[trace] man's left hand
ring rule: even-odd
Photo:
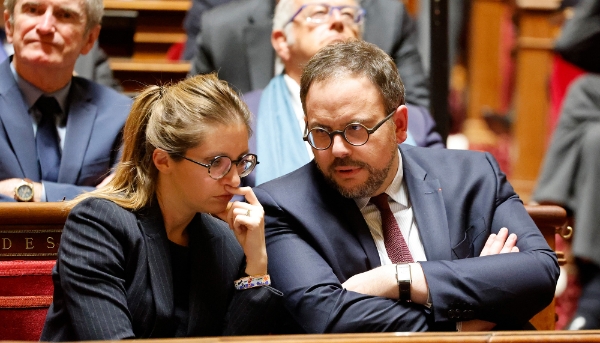
[[[514,252],[519,252],[519,248],[516,246],[517,238],[516,234],[513,233],[509,235],[507,227],[504,227],[499,230],[498,234],[491,234],[488,238],[480,256],[484,256],[507,253]]]

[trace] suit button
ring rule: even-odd
[[[463,311],[460,309],[456,309],[455,312],[456,310],[456,314],[455,318],[460,319],[464,318],[463,317]]]
[[[449,310],[448,311],[448,317],[452,319],[456,318],[455,317],[455,312],[456,314],[455,310],[451,309]]]

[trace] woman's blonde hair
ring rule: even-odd
[[[245,125],[250,136],[250,113],[246,105],[226,82],[218,79],[214,73],[207,75],[198,75],[170,85],[160,86],[149,86],[136,97],[125,125],[123,137],[123,151],[121,161],[116,167],[114,178],[104,187],[76,198],[73,202],[78,202],[88,197],[96,197],[110,200],[127,209],[137,210],[148,205],[154,197],[158,171],[153,162],[152,154],[156,148],[164,149],[175,160],[181,159],[177,154],[184,155],[187,150],[202,144],[202,137],[217,124],[226,125]]]

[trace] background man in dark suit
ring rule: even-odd
[[[313,148],[314,160],[290,174],[258,186],[254,191],[265,210],[266,235],[270,272],[285,297],[286,306],[300,326],[310,333],[448,330],[481,330],[522,327],[552,300],[559,271],[556,257],[527,213],[492,156],[486,153],[423,148],[397,145],[406,139],[407,113],[403,98],[403,88],[394,63],[383,51],[365,41],[331,44],[320,50],[305,67],[301,82],[301,97],[308,129],[306,137]]]
[[[231,83],[242,93],[265,88],[273,76],[277,74],[275,66],[275,53],[270,42],[275,4],[275,0],[240,0],[219,6],[205,12],[202,17],[200,33],[197,38],[195,55],[192,61],[191,75],[218,71],[219,77]],[[428,80],[424,73],[417,47],[417,36],[415,23],[410,17],[402,2],[397,0],[363,0],[360,4],[366,11],[366,23],[364,29],[363,39],[380,47],[395,60],[407,90],[406,98],[408,102],[428,108],[429,104]]]
[[[14,47],[15,54],[0,65],[0,191],[0,200],[41,201],[59,201],[65,198],[72,198],[84,190],[99,185],[117,160],[121,137],[120,133],[130,108],[131,99],[112,90],[82,78],[72,76],[78,55],[88,53],[93,47],[99,33],[103,9],[101,0],[44,0],[33,2],[22,0],[7,0],[4,14],[7,37]],[[22,193],[16,192],[18,186]]]
[[[254,124],[256,128],[250,146],[261,158],[261,162],[254,173],[258,184],[265,182],[294,170],[311,160],[313,156],[309,145],[303,142],[301,138],[304,130],[304,115],[300,100],[300,79],[303,67],[320,48],[331,43],[351,39],[361,39],[365,23],[365,10],[354,0],[323,1],[316,3],[311,0],[280,0],[276,6],[271,37],[271,43],[284,67],[284,71],[272,79],[264,90],[257,90],[244,94],[244,98],[255,117]],[[427,109],[413,104],[410,108],[410,119],[408,144],[423,146],[444,147],[441,137],[435,130],[435,123]],[[256,149],[252,143],[255,139]]]

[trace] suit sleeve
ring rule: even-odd
[[[429,261],[421,263],[428,283],[433,305],[432,309],[436,321],[480,319],[496,323],[503,328],[520,328],[534,315],[550,303],[553,297],[559,271],[556,255],[550,248],[530,217],[491,155],[486,153],[486,158],[495,178],[495,198],[489,224],[483,219],[478,221],[469,230],[482,233],[471,244],[475,256],[479,256],[485,242],[490,233],[496,233],[504,226],[517,235],[517,245],[520,252],[481,257],[458,259],[450,261]],[[487,186],[482,184],[480,189]]]
[[[195,39],[195,48],[193,52],[194,54],[191,63],[191,68],[189,74],[189,76],[200,74],[204,74],[212,72],[216,70],[211,52],[210,44],[212,33],[212,27],[210,23],[210,16],[206,15],[211,13],[209,11],[202,14],[201,29]]]
[[[401,8],[400,31],[396,36],[397,38],[390,54],[396,63],[400,75],[405,87],[405,94],[406,102],[429,108],[429,99],[430,99],[428,79],[423,69],[421,58],[417,48],[418,36],[415,23],[402,3],[400,3]]]
[[[127,248],[124,237],[124,228],[136,225],[135,220],[128,222],[125,211],[106,201],[86,200],[75,207],[70,214],[62,234],[58,262],[58,272],[60,276],[60,286],[64,294],[64,307],[68,309],[72,329],[76,340],[110,340],[134,338],[130,314],[128,309],[125,291],[125,252]]]
[[[279,333],[290,333],[292,323],[287,312],[283,306],[283,293],[272,287],[268,286],[264,286],[240,291],[236,290],[228,311],[226,318],[227,323],[223,332],[224,336],[241,335],[261,335]]]
[[[255,187],[255,193],[267,213],[265,221],[269,267],[274,278],[273,284],[285,294],[284,303],[296,322],[308,333],[379,332],[440,330],[454,330],[454,323],[433,325],[431,318],[424,306],[408,303],[401,303],[394,300],[364,295],[343,289],[340,281],[327,262],[310,242],[299,234],[298,223],[289,217],[265,191]]]
[[[225,317],[225,325],[222,334],[227,336],[236,335],[247,335],[270,334],[279,332],[284,333],[289,333],[285,331],[281,331],[286,323],[285,319],[288,315],[283,307],[283,293],[276,289],[270,286],[263,286],[241,290],[233,290],[233,295],[228,307]],[[229,258],[231,265],[223,269],[231,271],[231,279],[238,279],[247,275],[245,273],[246,264],[242,249],[229,227],[226,226],[228,243],[224,249],[229,249],[226,254]],[[233,280],[228,284],[233,287]]]
[[[91,191],[95,189],[95,187],[83,186],[79,186],[70,184],[58,183],[54,182],[42,181],[45,189],[46,199],[47,202],[59,202],[65,200],[71,200],[82,193]]]
[[[408,128],[416,142],[417,146],[435,148],[445,148],[445,145],[440,135],[436,130],[436,124],[428,110],[424,107],[407,104],[409,121]]]

